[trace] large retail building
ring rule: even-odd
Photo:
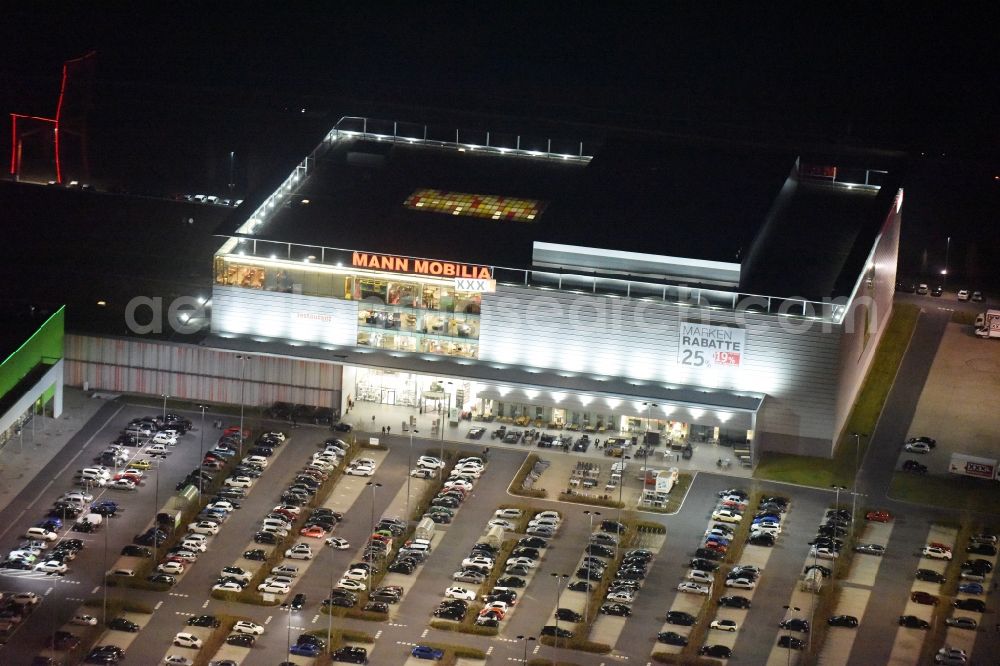
[[[343,410],[350,401],[370,401],[430,409],[444,405],[453,422],[461,418],[599,433],[652,433],[659,438],[731,443],[747,463],[765,449],[831,455],[891,313],[903,192],[893,156],[863,152],[810,151],[664,137],[610,136],[595,144],[483,133],[437,132],[429,127],[345,117],[278,187],[255,202],[221,233],[225,241],[215,258],[210,347],[329,362],[330,406]]]

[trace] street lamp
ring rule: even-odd
[[[375,492],[376,488],[382,487],[383,484],[372,481],[368,481],[370,482],[366,482],[366,486],[370,487],[372,491],[371,516],[371,530],[374,534],[376,524],[375,517]]]
[[[946,242],[946,249],[945,268],[942,272],[943,280],[943,288],[946,289],[947,287],[947,278],[949,270],[950,246],[950,236],[948,236]]]
[[[585,510],[582,512],[589,517],[589,524],[590,534],[593,535],[593,520],[595,516],[600,518],[601,513],[597,511]],[[586,608],[585,612],[586,614],[585,621],[589,622],[590,597],[591,597],[589,588],[590,584],[589,577],[588,575],[588,589],[586,599]]]
[[[619,481],[619,502],[617,523],[621,524],[623,500],[623,488],[626,475],[627,460],[631,460],[631,456],[623,455],[621,460],[622,464]],[[621,538],[621,534],[620,527],[616,527],[615,558],[617,560],[618,554],[619,542]]]
[[[246,361],[253,358],[245,354],[237,354],[235,357],[241,361],[240,389],[240,415],[238,439],[239,441],[239,453],[241,459],[243,451],[244,427],[245,390],[245,373]]]
[[[857,480],[860,468],[860,438],[870,436],[864,433],[855,432],[851,434],[855,439],[855,468],[854,483],[856,487],[858,483]]]
[[[406,505],[406,518],[407,524],[411,520],[410,507],[411,482],[412,460],[413,438],[419,431],[411,427],[410,432],[408,458],[407,478]]]
[[[447,423],[450,419],[451,399],[451,394],[447,389],[445,390],[446,396],[446,410],[441,421],[440,432],[440,440],[439,459],[444,462],[443,451],[443,445],[445,428]],[[449,381],[445,381],[446,386],[453,386],[453,382]]]
[[[555,625],[556,629],[555,646],[558,647],[559,643],[559,618],[558,613],[561,594],[561,588],[562,582],[569,578],[569,574],[557,573],[550,573],[550,576],[554,578],[556,583],[556,612]]]
[[[200,458],[199,469],[198,496],[199,501],[201,500],[203,489],[203,482],[201,465],[204,460],[204,451],[205,417],[205,413],[209,406],[205,404],[198,404],[197,407],[201,412],[200,438],[199,453]]]
[[[830,486],[831,488],[835,490],[835,508],[834,525],[839,524],[840,519],[839,512],[840,508],[839,503],[839,495],[841,491],[848,491],[847,487],[835,484]],[[831,570],[831,583],[835,576],[837,561],[839,554],[833,547],[832,550],[835,556]],[[834,534],[836,537],[836,527],[834,530]],[[831,543],[835,545],[835,541]]]
[[[641,404],[647,408],[647,418],[645,434],[644,441],[643,445],[645,446],[648,440],[648,436],[650,431],[651,417],[651,411],[653,407],[657,407],[660,406],[656,403],[650,402],[645,402]]]
[[[286,655],[290,652],[290,648],[291,644],[290,640],[291,628],[291,618],[293,610],[290,605],[286,609],[287,618],[286,627]]]
[[[790,656],[792,651],[791,644],[791,630],[787,630],[786,633],[789,643],[787,647],[786,656],[786,665],[790,664]],[[798,607],[788,605],[784,605],[783,608],[786,612],[785,615],[787,615],[787,611],[790,610],[797,612],[802,610]]]
[[[516,638],[519,641],[523,641],[524,645],[522,664],[527,665],[527,646],[529,641],[533,641],[537,640],[533,636],[517,635]]]
[[[163,424],[161,427],[165,426],[166,422],[166,402],[169,396],[168,394],[164,393],[160,395],[163,399],[162,410],[162,420]]]

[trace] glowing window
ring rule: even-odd
[[[419,189],[412,193],[403,204],[408,208],[414,210],[461,216],[477,217],[499,221],[515,221],[529,223],[537,219],[543,212],[546,204],[536,200],[507,197],[503,196],[452,192],[433,189]]]

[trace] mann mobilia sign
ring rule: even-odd
[[[379,254],[371,254],[354,251],[352,255],[351,262],[354,267],[410,274],[449,278],[455,278],[456,289],[463,291],[490,292],[495,291],[495,284],[489,267],[480,265]]]

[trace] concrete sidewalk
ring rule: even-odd
[[[431,425],[442,416],[435,412],[418,413],[416,408],[359,402],[341,419],[358,430],[380,438],[382,426],[389,426],[391,438],[409,438],[410,432],[403,429],[404,423],[414,416],[419,437],[433,440],[442,436]],[[692,443],[694,454],[690,460],[685,460],[678,455],[672,454],[663,455],[664,446],[657,447],[646,462],[650,469],[676,467],[682,472],[705,471],[741,478],[750,478],[753,470],[739,466],[731,448],[709,443]],[[497,439],[491,439],[490,433],[499,427],[499,423],[461,420],[457,426],[445,425],[444,434],[445,441],[487,448],[532,451],[550,458],[567,455],[574,459],[603,460],[610,466],[615,459],[604,455],[604,450],[591,445],[585,453],[571,451],[566,454],[559,450],[539,448],[535,445],[515,444],[506,444]],[[476,426],[487,428],[481,439],[470,439],[466,436],[469,429]],[[732,463],[728,468],[720,469],[717,465],[718,459],[732,459]],[[591,440],[598,438],[603,441],[616,433],[591,434]],[[542,429],[546,433],[557,435],[562,431]],[[524,431],[527,427],[514,427],[508,424],[507,428]],[[630,461],[630,468],[640,463],[640,459]],[[571,432],[575,439],[583,433]]]
[[[59,455],[70,441],[109,401],[105,399],[91,397],[91,393],[66,386],[64,390],[64,407],[62,415],[58,419],[36,416],[33,425],[26,428],[19,437],[11,438],[0,451],[0,511],[6,509],[22,492],[27,484],[54,458]]]

